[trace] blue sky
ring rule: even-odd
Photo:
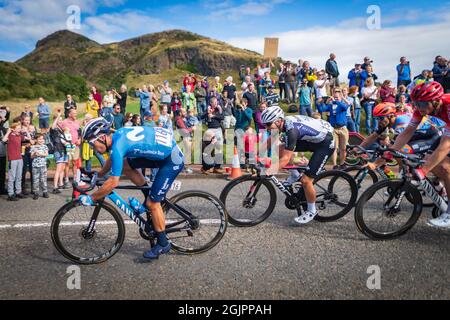
[[[180,1],[96,0],[0,0],[0,60],[14,61],[34,49],[36,41],[57,30],[66,28],[67,6],[77,4],[81,10],[81,30],[74,30],[102,43],[114,42],[148,33],[177,28],[191,31],[253,50],[262,51],[262,44],[264,36],[278,36],[280,40],[280,55],[287,59],[305,58],[314,61],[326,58],[330,51],[339,51],[344,36],[347,51],[341,50],[346,68],[350,62],[349,53],[368,55],[376,55],[378,50],[384,51],[386,45],[395,47],[395,50],[404,49],[404,55],[410,54],[420,56],[425,60],[425,55],[448,54],[449,50],[450,28],[444,29],[450,20],[450,1],[397,1],[378,1],[352,0],[343,1],[263,0],[212,0]],[[368,15],[365,10],[372,4],[378,5],[381,10],[382,31],[378,32],[370,32],[365,25]],[[437,46],[425,49],[419,44],[414,43],[423,32],[429,32],[425,45],[429,46],[428,41],[430,37]],[[384,38],[400,34],[405,29],[402,47],[396,41],[391,44]],[[387,53],[379,54],[380,60]],[[316,49],[322,49],[323,53],[319,54]],[[427,56],[430,61],[435,56]]]

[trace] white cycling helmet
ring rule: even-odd
[[[262,112],[261,116],[261,120],[263,124],[270,124],[274,122],[279,119],[284,119],[285,116],[283,111],[280,107],[276,106],[274,106],[268,108]]]

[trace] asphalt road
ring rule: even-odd
[[[218,246],[201,255],[191,256],[170,253],[151,263],[144,263],[141,258],[142,252],[148,249],[148,243],[141,239],[135,224],[126,224],[127,233],[125,242],[119,253],[103,264],[92,266],[80,266],[80,289],[68,289],[67,284],[70,275],[66,271],[72,264],[60,255],[53,246],[48,225],[56,211],[70,195],[65,194],[37,200],[28,199],[18,202],[7,202],[3,196],[0,201],[0,299],[7,299],[354,299],[450,299],[450,232],[429,228],[425,222],[430,215],[427,209],[417,224],[408,234],[394,241],[374,242],[359,233],[353,220],[353,211],[339,221],[327,224],[313,222],[306,226],[298,226],[293,223],[294,213],[285,209],[280,197],[275,211],[267,221],[257,227],[246,229],[229,227],[225,236]],[[183,180],[182,190],[198,189],[208,191],[218,196],[226,181],[218,180]],[[380,289],[368,289],[369,266],[378,266],[380,271]]]

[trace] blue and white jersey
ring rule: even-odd
[[[305,116],[297,115],[295,116],[289,116],[285,118],[286,145],[292,145],[294,141],[288,141],[295,139],[295,144],[300,140],[309,142],[314,143],[319,143],[325,140],[328,134],[333,134],[333,128],[329,122],[319,119],[315,119]]]
[[[130,127],[122,128],[115,132],[112,138],[112,144],[110,157],[112,162],[111,171],[111,176],[121,176],[123,168],[123,163],[125,158],[143,158],[156,161],[165,159],[171,155],[172,151],[176,146],[176,143],[170,130],[162,128],[150,127],[142,127]]]

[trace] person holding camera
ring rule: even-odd
[[[412,79],[412,71],[410,66],[410,62],[405,58],[407,57],[401,57],[399,66],[398,64],[397,67],[397,77],[398,79],[397,84],[397,88],[402,85],[407,86],[411,83]]]
[[[70,110],[75,109],[77,109],[77,105],[75,101],[73,99],[71,95],[67,95],[67,99],[64,104],[64,112],[65,118],[68,118]]]
[[[120,105],[120,113],[124,115],[125,115],[126,111],[126,106],[128,94],[127,92],[127,88],[125,84],[122,84],[120,88],[120,93],[119,93],[114,89],[116,88],[112,88],[112,92],[114,96],[116,99],[116,103]]]
[[[211,134],[216,137],[217,141],[215,145],[213,159],[214,157],[214,166],[213,173],[221,174],[224,172],[221,166],[223,163],[223,136],[221,124],[224,119],[223,112],[221,107],[218,102],[217,98],[212,97],[210,101],[210,105],[207,110],[206,119],[207,126],[208,128],[205,135]]]

